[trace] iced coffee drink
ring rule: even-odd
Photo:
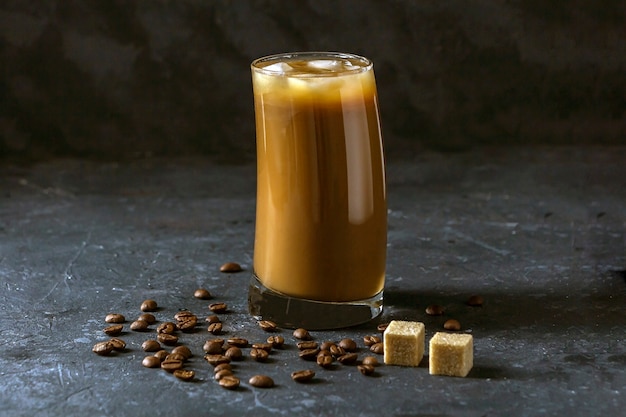
[[[289,327],[328,328],[343,327],[367,321],[381,312],[385,271],[387,226],[384,163],[375,79],[371,62],[359,56],[335,53],[295,53],[262,58],[252,63],[257,142],[257,203],[253,270],[249,301],[251,313],[258,318],[269,319]]]

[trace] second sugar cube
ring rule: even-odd
[[[420,322],[404,321],[394,320],[389,323],[384,333],[384,363],[388,365],[413,366],[418,366],[423,357],[425,349],[425,328],[424,324]]]

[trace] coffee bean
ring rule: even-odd
[[[254,343],[251,348],[262,349],[268,352],[269,353],[271,353],[273,346],[271,343]]]
[[[174,316],[174,320],[176,321],[183,320],[189,317],[195,316],[193,313],[186,309],[180,309]]]
[[[347,352],[343,348],[337,345],[333,345],[332,347],[331,345],[329,350],[332,355],[336,358],[345,354]]]
[[[142,320],[146,322],[150,325],[156,323],[156,318],[153,314],[149,313],[142,313],[138,318],[138,320]]]
[[[184,315],[177,318],[176,327],[180,330],[184,332],[192,332],[197,324],[197,316],[191,314],[187,314],[189,315]]]
[[[175,333],[176,329],[176,325],[172,322],[163,322],[158,326],[156,330],[158,334],[171,334]]]
[[[332,346],[336,346],[336,343],[331,341],[324,341],[320,346],[320,350],[326,350],[330,351],[330,350]]]
[[[157,304],[155,300],[148,299],[143,301],[140,307],[140,310],[144,312],[153,312],[157,310]]]
[[[320,351],[318,347],[313,349],[306,349],[299,351],[299,357],[305,360],[316,360],[317,355]]]
[[[124,316],[122,314],[113,313],[109,314],[105,317],[105,322],[110,323],[123,323],[126,321]]]
[[[130,324],[130,329],[134,331],[147,331],[149,327],[149,325],[146,321],[142,320],[136,320]]]
[[[172,353],[175,354],[179,354],[183,356],[185,360],[187,360],[193,356],[192,352],[191,351],[188,347],[184,345],[180,345],[172,349]]]
[[[382,323],[377,326],[377,330],[382,333],[385,331],[389,324],[390,323]]]
[[[209,315],[205,320],[206,322],[211,323],[220,323],[221,321],[221,319],[216,315]]]
[[[237,263],[233,262],[228,262],[220,266],[220,272],[229,273],[239,272],[242,271],[242,267]]]
[[[484,301],[483,297],[479,295],[473,295],[468,298],[467,303],[470,306],[479,307],[483,305]]]
[[[277,336],[272,336],[268,337],[267,342],[273,344],[271,345],[275,348],[282,348],[284,345],[284,337],[276,335]]]
[[[377,358],[373,356],[367,356],[362,359],[361,363],[364,365],[378,366],[379,364],[379,362]]]
[[[169,353],[171,354],[167,355],[166,360],[179,360],[183,362],[187,360],[186,359],[182,354],[176,353]]]
[[[113,344],[109,341],[102,341],[104,342],[99,342],[94,345],[92,349],[93,352],[99,355],[105,356],[110,354],[113,350]]]
[[[324,368],[328,368],[332,366],[334,359],[330,352],[331,351],[323,350],[318,353],[316,357],[316,361],[318,365]]]
[[[197,288],[194,293],[194,297],[199,299],[206,300],[211,298],[211,294],[207,289],[201,288]]]
[[[207,362],[214,366],[224,363],[230,363],[231,361],[232,360],[224,355],[218,354],[208,354],[204,356],[204,358]]]
[[[154,352],[154,356],[160,359],[160,361],[163,361],[169,354],[170,353],[165,350],[160,350],[155,353]]]
[[[214,379],[218,381],[227,376],[232,376],[233,374],[232,370],[228,369],[223,369],[214,373]]]
[[[367,335],[369,336],[364,336],[364,343],[367,347],[371,347],[373,345],[382,341],[381,337],[373,335]]]
[[[161,362],[161,369],[163,369],[171,373],[178,369],[182,369],[183,367],[183,362],[182,360],[165,358],[166,359]]]
[[[183,369],[178,369],[173,372],[174,376],[184,381],[189,381],[193,380],[195,376],[195,372],[193,370]]]
[[[337,360],[338,361],[343,364],[353,364],[357,362],[358,356],[356,353],[347,353],[343,355],[338,357]]]
[[[300,371],[295,371],[291,373],[291,377],[294,381],[299,382],[307,382],[311,380],[315,377],[315,372],[311,370],[298,370]]]
[[[277,326],[274,322],[267,320],[260,320],[259,322],[258,320],[258,325],[264,330],[268,332],[272,332],[277,330]]]
[[[161,363],[161,359],[155,356],[147,356],[143,358],[142,363],[143,366],[149,368],[153,368],[160,367]]]
[[[356,343],[353,339],[345,338],[340,341],[338,345],[342,348],[347,352],[352,352],[356,351],[357,347]]]
[[[243,354],[242,350],[238,347],[232,346],[233,347],[229,347],[224,353],[224,357],[225,356],[234,361],[238,361],[243,359]]]
[[[448,319],[443,325],[444,329],[453,331],[457,331],[461,330],[461,325],[459,321],[455,319]]]
[[[361,374],[368,376],[373,374],[375,371],[375,370],[374,366],[370,365],[364,365],[362,364],[357,367]]]
[[[384,346],[383,342],[378,342],[380,343],[375,343],[374,345],[370,346],[370,351],[377,354],[383,354],[384,352]]]
[[[249,380],[249,384],[255,387],[260,388],[270,388],[274,386],[274,382],[272,378],[266,375],[253,375]]]
[[[235,337],[237,338],[231,338],[227,339],[226,343],[230,346],[234,346],[238,347],[243,348],[247,347],[249,343],[247,339],[241,338]]]
[[[232,375],[228,376],[225,376],[218,381],[219,385],[226,389],[233,390],[239,387],[240,383],[240,380],[236,377]]]
[[[218,322],[216,323],[212,323],[208,326],[207,330],[214,335],[218,335],[222,333],[223,326],[222,323]]]
[[[214,373],[218,374],[217,373],[224,370],[227,370],[232,372],[232,367],[230,363],[223,363],[216,365],[214,368]]]
[[[104,333],[110,336],[116,336],[122,333],[123,327],[123,325],[119,324],[115,324],[117,325],[112,325],[105,328],[103,330]]]
[[[444,312],[444,307],[436,304],[430,304],[425,310],[426,314],[428,315],[435,316],[442,315]]]
[[[297,343],[297,348],[300,350],[310,349],[314,349],[318,348],[318,343],[314,341],[302,341]]]
[[[264,362],[268,360],[269,355],[267,351],[263,349],[253,348],[250,351],[250,355],[255,361],[260,362]]]
[[[204,353],[205,352],[209,354],[221,354],[223,351],[223,340],[219,339],[221,340],[207,340],[203,346]]]
[[[223,313],[227,311],[227,306],[225,303],[221,302],[217,303],[213,303],[208,306],[209,310],[215,313],[219,313],[217,314]]]
[[[294,330],[293,335],[296,338],[302,340],[311,340],[312,336],[310,335],[309,331],[303,328],[298,328]]]
[[[142,349],[147,352],[155,352],[161,349],[161,346],[159,342],[151,339],[152,340],[147,340],[142,343]]]
[[[119,351],[123,351],[126,347],[126,342],[121,339],[117,338],[112,338],[108,341],[112,344],[114,350]]]
[[[161,343],[171,346],[176,345],[178,342],[178,336],[172,334],[162,333],[157,335],[157,340]]]

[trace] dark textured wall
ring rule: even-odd
[[[452,1],[371,0],[349,1],[312,0],[302,1],[154,0],[150,1],[4,0],[0,5],[0,156],[42,157],[52,155],[80,155],[110,157],[150,154],[231,153],[251,156],[254,149],[253,117],[249,62],[261,55],[296,50],[338,50],[366,55],[374,61],[378,81],[387,151],[392,154],[433,147],[458,149],[477,143],[547,143],[626,144],[626,1],[540,0],[499,1],[474,0]]]

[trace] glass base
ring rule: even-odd
[[[274,291],[266,287],[253,275],[250,282],[248,298],[249,313],[258,320],[269,320],[275,322],[278,326],[288,328],[305,328],[309,330],[337,329],[353,326],[367,322],[381,314],[383,307],[383,291],[368,299],[346,302],[325,302],[291,297]]]

